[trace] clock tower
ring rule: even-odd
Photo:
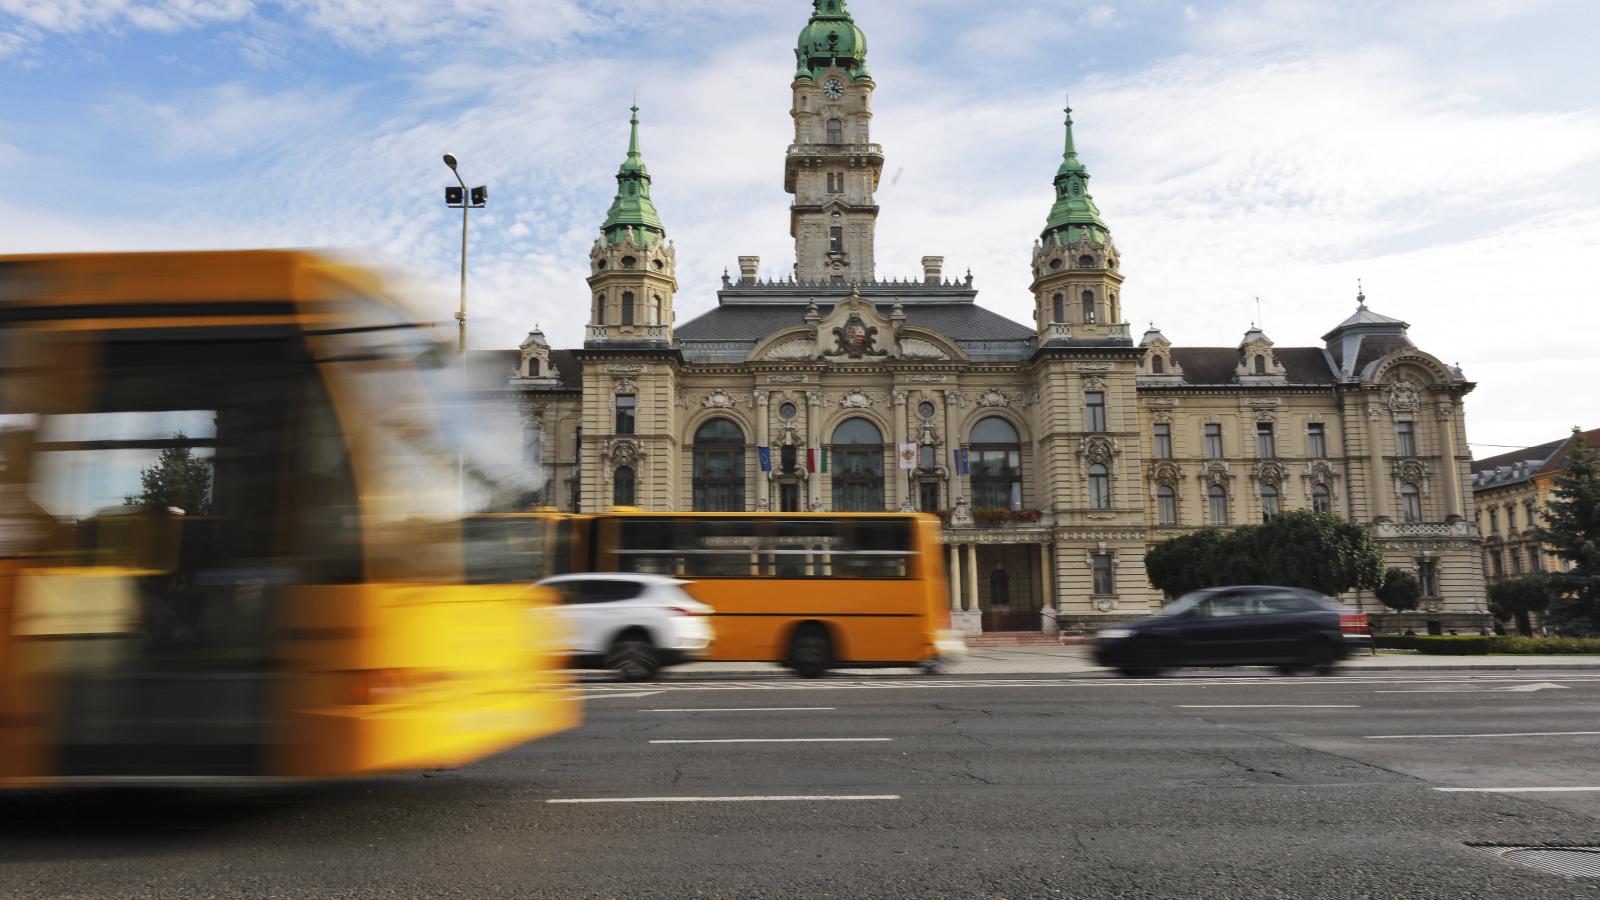
[[[795,277],[802,282],[870,281],[874,279],[874,235],[879,208],[874,198],[883,166],[882,149],[870,141],[871,97],[875,86],[866,67],[866,39],[846,8],[846,0],[814,0],[814,14],[799,36],[791,115],[795,123],[795,137],[786,154],[785,190],[794,195],[791,211],[791,231],[796,247]]]

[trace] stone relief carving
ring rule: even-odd
[[[1172,414],[1169,410],[1162,409],[1153,411],[1152,417],[1154,422],[1159,423],[1170,423],[1172,419]]]
[[[809,377],[802,375],[784,375],[776,374],[768,376],[767,381],[771,384],[796,384],[805,383]]]
[[[1391,410],[1396,412],[1418,410],[1420,403],[1420,394],[1417,384],[1406,377],[1401,377],[1391,384],[1388,390],[1388,400]]]
[[[763,360],[783,361],[788,360],[803,360],[812,358],[813,352],[813,346],[811,338],[798,338],[790,340],[771,348],[762,356]]]
[[[635,394],[637,390],[635,382],[628,378],[621,378],[616,381],[614,385],[614,393],[620,395]]]
[[[738,395],[731,394],[721,389],[716,389],[705,396],[701,403],[702,408],[732,408],[738,403],[748,401]]]
[[[1176,398],[1152,397],[1143,401],[1145,406],[1152,409],[1171,409],[1179,406],[1179,400]]]
[[[1233,477],[1225,463],[1216,462],[1206,466],[1200,475],[1201,482],[1206,486],[1218,485],[1225,488],[1229,487]]]
[[[1182,469],[1176,463],[1169,461],[1162,461],[1153,466],[1150,471],[1150,478],[1156,485],[1165,485],[1177,489],[1182,479]]]
[[[1093,363],[1081,362],[1073,364],[1073,370],[1081,372],[1097,372],[1108,373],[1114,370],[1112,363]]]
[[[1004,393],[994,389],[990,389],[977,397],[976,402],[979,407],[1006,407],[1010,405],[1011,399]]]
[[[613,467],[634,465],[643,455],[643,449],[637,442],[625,439],[614,439],[606,442],[602,449],[602,455],[609,459]]]
[[[1275,486],[1281,486],[1285,479],[1285,471],[1283,466],[1276,462],[1262,462],[1255,465],[1254,476],[1258,482]]]
[[[842,408],[851,409],[860,409],[869,408],[874,404],[871,396],[864,392],[857,390],[845,393],[839,402]]]
[[[1395,475],[1402,482],[1422,485],[1426,479],[1428,473],[1426,468],[1421,462],[1414,460],[1405,460],[1397,463]]]
[[[1095,391],[1103,391],[1105,387],[1105,383],[1103,379],[1097,376],[1089,376],[1084,379],[1083,385],[1086,390]]]
[[[927,384],[942,384],[948,382],[948,376],[944,375],[930,375],[912,374],[905,379],[910,383]]]
[[[646,366],[639,364],[619,364],[607,366],[605,371],[609,374],[634,375],[639,375],[644,374],[647,370]]]
[[[1259,409],[1272,409],[1282,406],[1282,398],[1256,398],[1248,398],[1246,402],[1248,407]]]
[[[915,338],[905,338],[900,341],[900,358],[911,360],[949,360],[948,354],[930,342]]]

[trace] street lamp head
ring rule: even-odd
[[[457,169],[457,160],[452,154],[444,154],[443,159],[445,165],[453,171]]]

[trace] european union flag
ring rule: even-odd
[[[762,446],[757,448],[758,455],[761,471],[766,472],[772,471],[772,461],[771,448],[767,446]]]

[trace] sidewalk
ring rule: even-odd
[[[1367,651],[1360,651],[1342,664],[1341,671],[1354,672],[1415,671],[1494,671],[1591,669],[1600,672],[1600,655],[1554,655],[1436,656],[1411,653],[1380,653],[1374,657]],[[943,675],[1077,675],[1110,671],[1095,664],[1087,646],[1043,646],[971,648],[965,658],[941,669]],[[775,664],[751,663],[693,663],[665,670],[669,675],[719,676],[772,675],[786,671]],[[882,669],[839,669],[838,674],[855,676],[900,675],[916,670],[900,668]]]

